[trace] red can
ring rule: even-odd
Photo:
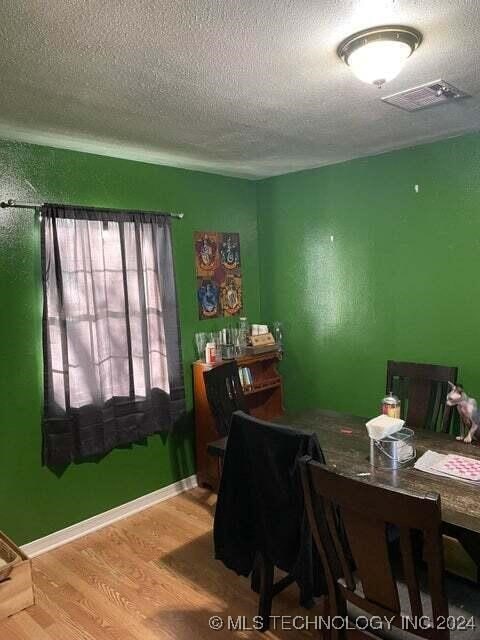
[[[205,360],[207,364],[215,364],[216,360],[216,347],[215,342],[210,342],[206,344],[205,356]]]

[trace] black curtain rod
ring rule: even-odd
[[[65,205],[66,207],[83,208],[94,209],[100,211],[114,211],[122,212],[127,211],[130,213],[135,213],[154,214],[168,216],[173,218],[182,219],[185,215],[182,213],[173,213],[154,211],[148,211],[124,209],[119,209],[101,208],[82,205]],[[9,200],[0,202],[0,208],[4,209],[5,208],[31,208],[36,210],[40,209],[44,206],[43,204],[29,203],[18,203],[12,199],[7,199]]]

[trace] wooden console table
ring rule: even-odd
[[[248,355],[235,358],[239,367],[249,367],[253,380],[252,386],[244,388],[245,398],[251,414],[260,419],[271,420],[280,416],[284,413],[283,402],[283,388],[282,379],[277,369],[277,364],[281,357],[281,352],[276,351],[255,355]],[[193,365],[194,397],[196,440],[196,465],[198,482],[200,486],[209,486],[215,489],[218,483],[218,460],[207,453],[207,448],[208,443],[218,439],[219,435],[216,430],[214,419],[210,411],[207,400],[203,372],[221,364],[209,365],[201,361],[195,361]]]

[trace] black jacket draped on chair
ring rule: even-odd
[[[314,549],[305,511],[298,461],[305,454],[318,461],[325,462],[316,434],[308,434],[292,428],[264,422],[238,411],[233,416],[226,451],[216,510],[214,528],[215,557],[240,575],[248,576],[253,569],[257,553],[261,553],[278,568],[295,576],[301,590],[301,602],[308,602],[312,596],[327,593],[319,560],[312,561]]]

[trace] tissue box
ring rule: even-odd
[[[370,438],[374,440],[380,440],[393,434],[400,430],[404,425],[406,421],[399,419],[390,417],[386,415],[382,414],[366,423],[366,427]]]

